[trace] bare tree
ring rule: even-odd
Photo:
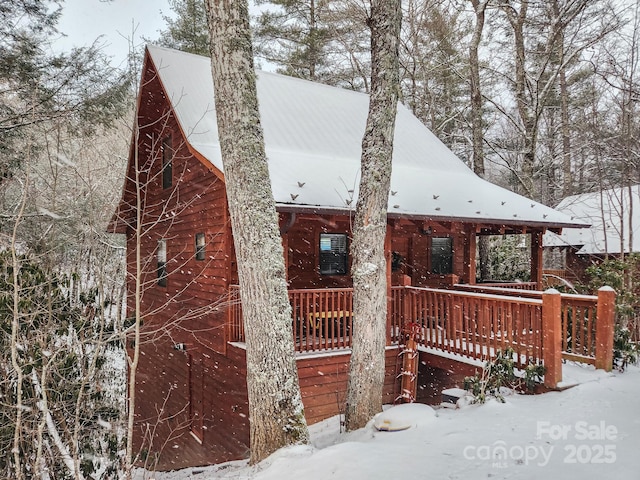
[[[479,49],[481,43],[485,21],[485,13],[490,0],[470,0],[474,12],[475,18],[471,40],[469,44],[469,86],[470,90],[472,150],[472,164],[474,172],[481,177],[485,178],[484,135],[483,108],[484,103],[482,94],[480,68]],[[480,274],[480,278],[487,279],[489,274],[489,236],[480,236],[478,243]]]
[[[567,68],[579,61],[583,51],[599,43],[616,28],[618,23],[609,2],[596,3],[585,0],[550,0],[543,2],[532,2],[528,0],[510,1],[500,0],[498,6],[505,16],[509,25],[513,57],[513,72],[510,87],[514,95],[516,115],[509,115],[506,108],[502,109],[517,132],[515,147],[518,151],[515,162],[511,162],[510,169],[517,180],[516,187],[532,198],[540,198],[534,182],[544,168],[539,159],[539,146],[543,115],[550,108],[555,108],[556,94],[562,80],[562,76],[567,74]],[[603,15],[608,20],[602,21]],[[569,154],[564,154],[565,161]]]
[[[385,255],[387,212],[392,163],[393,141],[399,91],[399,41],[402,13],[400,0],[373,0],[371,4],[371,12],[368,22],[371,29],[371,46],[372,68],[370,104],[365,132],[362,143],[361,178],[355,217],[351,250],[353,261],[354,314],[352,351],[346,402],[345,422],[347,430],[353,430],[363,427],[371,417],[382,410],[382,393],[384,381],[387,307],[387,259]]]
[[[206,8],[210,32],[212,67],[219,138],[223,160],[228,201],[235,246],[246,339],[247,379],[250,425],[251,463],[256,463],[280,448],[288,445],[308,442],[309,437],[301,399],[293,344],[291,307],[288,299],[283,251],[276,210],[270,183],[258,106],[247,1],[207,0]]]

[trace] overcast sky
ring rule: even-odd
[[[165,27],[160,11],[167,15],[172,13],[166,0],[114,0],[110,1],[92,0],[65,0],[63,4],[63,14],[58,26],[58,30],[67,36],[56,43],[56,47],[61,50],[67,50],[73,46],[88,46],[97,40],[104,45],[105,52],[113,58],[113,64],[117,65],[125,61],[128,51],[131,38],[136,46],[142,42],[141,36],[153,39],[158,37],[158,31]]]
[[[105,52],[114,58],[112,63],[115,67],[125,61],[132,40],[135,47],[142,43],[142,37],[153,39],[158,38],[158,30],[164,29],[166,26],[161,14],[173,15],[167,0],[64,0],[63,5],[63,14],[57,29],[66,36],[55,43],[58,50],[68,50],[73,46],[89,46],[101,36],[99,42],[104,45]]]

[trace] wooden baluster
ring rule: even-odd
[[[568,301],[562,302],[561,311],[562,311],[561,316],[562,343],[562,351],[568,351]]]
[[[589,307],[588,312],[587,324],[588,338],[587,351],[587,355],[591,356],[595,355],[594,348],[595,343],[594,318],[595,310],[593,307]]]
[[[490,357],[490,349],[491,333],[490,316],[491,312],[489,302],[487,299],[482,299],[482,305],[483,310],[482,313],[482,328],[481,332],[482,334],[481,351],[482,359],[485,360]]]

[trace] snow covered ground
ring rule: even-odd
[[[217,479],[228,480],[263,480],[392,479],[397,478],[436,479],[595,479],[610,478],[621,480],[640,478],[640,369],[632,366],[624,373],[615,372],[608,374],[585,366],[565,365],[563,372],[567,384],[580,383],[564,391],[534,396],[509,395],[504,404],[491,400],[483,405],[467,405],[457,409],[447,408],[433,409],[425,405],[415,404],[392,407],[383,413],[392,425],[411,425],[407,430],[392,432],[377,431],[372,424],[361,430],[347,434],[341,433],[338,416],[311,427],[313,446],[299,446],[281,450],[257,466],[250,467],[243,461],[202,468],[163,473],[138,472],[138,479],[157,480]]]

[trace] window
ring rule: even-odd
[[[431,273],[443,275],[453,273],[453,243],[451,237],[433,237],[431,240]]]
[[[163,189],[171,188],[172,184],[172,163],[173,155],[172,140],[171,135],[167,137],[162,140],[162,183]]]
[[[399,252],[393,251],[392,252],[392,272],[395,272],[400,271],[404,263],[404,258]]]
[[[325,275],[345,275],[347,272],[348,259],[347,248],[347,234],[320,234],[320,274]]]
[[[167,271],[166,267],[167,257],[167,247],[166,240],[163,239],[158,241],[157,260],[157,281],[159,286],[167,286]]]
[[[195,259],[201,261],[205,259],[205,233],[197,233],[195,237]]]

